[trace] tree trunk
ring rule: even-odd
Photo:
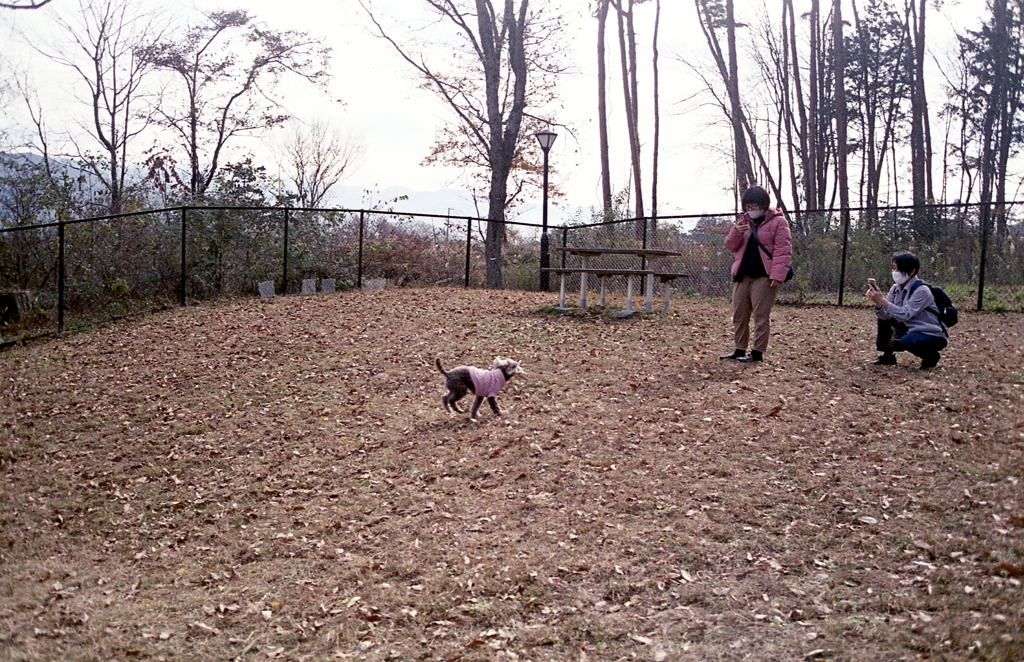
[[[833,11],[832,29],[834,48],[834,89],[836,134],[837,186],[839,194],[843,232],[842,255],[840,271],[840,286],[838,304],[842,306],[844,290],[846,269],[847,243],[850,223],[850,210],[847,165],[847,112],[845,86],[845,75],[846,61],[842,22],[841,0],[833,0]]]
[[[1020,141],[1014,129],[1017,124],[1017,115],[1021,107],[1022,81],[1022,60],[1020,49],[1021,22],[1024,18],[1024,5],[1017,4],[1017,16],[1009,7],[1003,14],[1004,25],[999,34],[1006,39],[1006,46],[1003,50],[1006,59],[998,71],[1002,71],[1003,99],[1000,109],[997,158],[995,169],[996,174],[995,197],[997,204],[995,216],[997,246],[1008,234],[1007,208],[1005,204],[1009,163],[1015,149],[1015,141]],[[1011,33],[1017,36],[1011,38]]]
[[[597,59],[598,73],[598,120],[602,194],[602,220],[606,222],[612,220],[612,194],[610,168],[607,116],[607,93],[606,86],[607,82],[606,59],[606,26],[609,7],[609,0],[599,0],[597,17],[598,22]]]
[[[803,172],[807,172],[806,114],[803,103],[801,77],[795,39],[796,27],[792,0],[784,0],[783,9],[783,60],[784,90],[787,144],[790,164],[790,176],[794,206],[798,209],[802,206],[801,201],[807,202],[806,192],[801,196],[799,186],[800,177],[797,176],[796,164],[799,159]],[[794,126],[797,132],[796,141],[793,135]],[[793,153],[798,147],[799,153]]]
[[[736,167],[737,200],[741,197],[747,188],[756,183],[745,138],[743,114],[740,100],[734,10],[733,0],[726,0],[726,18],[728,70],[728,77],[726,82],[730,104],[731,120],[734,142],[734,151]]]
[[[484,60],[487,119],[489,132],[491,177],[490,183],[488,218],[485,242],[486,286],[493,289],[503,288],[502,265],[502,246],[504,238],[505,206],[507,202],[507,183],[512,167],[526,103],[527,65],[525,51],[525,42],[528,0],[522,0],[517,14],[512,0],[505,0],[503,33],[498,32],[490,0],[476,0],[482,56]],[[502,113],[501,100],[501,52],[503,39],[507,40],[509,68],[512,79],[512,96],[507,115]]]
[[[911,144],[912,196],[914,206],[926,204],[932,200],[929,179],[931,159],[931,151],[926,139],[928,130],[927,121],[927,105],[924,76],[925,40],[925,0],[920,0],[920,8],[916,9],[911,5],[911,20],[914,50],[912,61],[911,130]]]
[[[657,231],[657,219],[658,183],[660,136],[659,59],[659,48],[658,43],[660,23],[661,0],[656,0],[654,28],[652,40],[653,80],[653,120],[654,124],[653,135],[652,159],[651,198],[651,222],[650,227],[651,235],[649,239],[653,241]]]
[[[715,17],[707,5],[708,0],[695,0],[699,20],[711,53],[727,91],[729,102],[726,112],[732,129],[735,172],[734,186],[737,201],[745,189],[754,182],[754,176],[745,139],[743,114],[741,106],[738,87],[735,36],[735,25],[732,8],[732,0],[727,0],[725,24],[727,36],[727,53],[723,53],[716,31]]]
[[[832,25],[834,49],[834,84],[836,147],[836,175],[839,198],[843,216],[844,226],[849,224],[849,198],[847,163],[848,135],[848,116],[845,85],[846,58],[842,23],[841,0],[834,0]]]
[[[626,0],[628,4],[625,10],[620,2],[612,2],[616,8],[623,90],[633,181],[633,193],[635,204],[636,231],[638,238],[642,233],[641,220],[644,216],[644,209],[642,183],[642,169],[639,136],[638,110],[635,35],[633,21],[633,0]]]
[[[807,131],[807,169],[804,174],[807,189],[806,196],[809,207],[821,209],[822,205],[822,199],[819,194],[818,186],[819,152],[819,95],[818,88],[819,82],[821,43],[819,17],[819,0],[812,0],[810,15],[810,47],[809,78],[808,82],[809,92],[808,126]]]

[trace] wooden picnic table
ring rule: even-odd
[[[664,283],[681,276],[685,278],[685,274],[660,273],[658,267],[665,258],[681,256],[680,252],[658,249],[633,248],[575,247],[561,247],[554,249],[569,255],[581,256],[581,268],[556,268],[546,269],[550,273],[558,273],[561,279],[560,292],[560,308],[564,308],[565,284],[565,275],[573,273],[580,273],[580,308],[586,308],[587,284],[587,274],[597,275],[602,281],[601,301],[604,305],[604,279],[616,274],[628,277],[626,314],[632,314],[632,301],[633,279],[638,276],[646,277],[645,312],[651,312],[653,308],[653,300],[654,278],[660,278]],[[642,257],[650,263],[647,269],[604,269],[591,267],[590,258],[599,258],[606,255],[623,255]],[[668,300],[666,296],[666,311],[668,306]]]

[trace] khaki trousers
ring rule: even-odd
[[[733,324],[735,340],[735,348],[742,350],[751,349],[762,353],[766,351],[770,336],[770,315],[778,289],[770,287],[768,277],[755,278],[744,277],[742,281],[734,283],[734,289],[732,302],[733,312]],[[750,320],[752,316],[754,321],[753,346],[750,345]]]

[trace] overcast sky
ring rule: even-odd
[[[460,187],[460,173],[449,168],[420,165],[432,145],[437,128],[448,119],[448,110],[428,92],[419,89],[407,65],[399,59],[390,45],[370,34],[366,17],[355,0],[240,0],[218,4],[222,9],[245,8],[275,29],[306,31],[333,47],[331,90],[325,95],[307,86],[289,85],[284,102],[289,111],[304,120],[325,119],[363,143],[366,152],[357,169],[342,183],[350,190],[380,191],[398,186],[426,193]],[[692,2],[663,0],[661,24],[662,128],[659,215],[732,211],[731,164],[720,148],[728,136],[721,126],[710,125],[720,117],[696,95],[701,86],[681,60],[705,59],[707,48],[700,32]],[[558,171],[551,177],[568,195],[552,205],[552,224],[599,204],[600,186],[597,148],[595,58],[596,24],[589,14],[589,2],[564,0],[569,29],[566,54],[574,70],[559,84],[564,107],[554,119],[572,129],[554,128],[559,134],[549,160]],[[617,58],[609,57],[611,112],[613,186],[619,191],[628,185],[628,167]],[[44,37],[53,14],[77,8],[78,0],[54,0],[45,10],[2,12],[0,38],[14,43],[17,30]],[[959,28],[973,27],[983,12],[984,0],[945,2],[942,15],[931,14],[928,32],[937,38],[932,49],[942,50],[949,41],[952,14]],[[41,95],[69,108],[69,86],[51,64],[38,80]],[[421,0],[379,0],[374,4],[385,13],[415,24]],[[642,64],[648,63],[654,11],[652,1],[637,9]],[[763,2],[737,1],[738,19],[753,22]],[[6,51],[20,64],[41,72],[39,58],[10,47]],[[641,104],[649,114],[651,93],[649,68],[641,73]],[[525,221],[538,222],[539,212],[534,204],[522,210]],[[251,142],[237,147],[263,155],[268,146]],[[642,135],[651,136],[650,114],[642,117]],[[644,145],[645,173],[649,183],[650,145]],[[940,94],[937,72],[932,75],[932,95]],[[609,30],[609,50],[616,48]]]

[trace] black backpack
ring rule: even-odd
[[[919,280],[911,287],[909,295],[912,295],[919,285],[926,285],[931,289],[936,307],[931,310],[936,313],[940,323],[947,327],[955,326],[958,322],[958,312],[956,307],[947,294],[941,287]]]

